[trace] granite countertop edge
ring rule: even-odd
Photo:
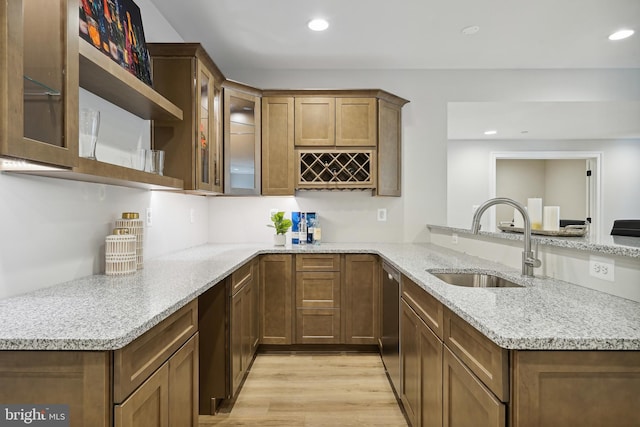
[[[264,244],[209,244],[162,256],[146,262],[143,270],[127,277],[90,276],[29,293],[0,300],[0,350],[38,350],[107,351],[122,348],[228,276],[239,267],[258,255],[268,254],[333,253],[368,253],[377,255],[397,269],[502,348],[521,350],[640,350],[640,303],[624,299],[558,280],[547,278],[525,278],[512,268],[431,244],[406,244],[354,243],[299,247],[293,246],[275,247]],[[517,289],[471,289],[444,284],[430,272],[465,271],[490,272],[525,285]],[[599,319],[602,323],[594,323],[592,319]]]
[[[547,246],[571,249],[632,258],[640,258],[640,238],[636,237],[616,236],[607,236],[606,239],[612,242],[608,244],[594,241],[589,237],[566,237],[535,235],[532,235],[532,241]],[[485,237],[497,239],[517,241],[522,241],[524,236],[520,233],[504,232],[479,231],[479,235]],[[441,231],[461,234],[466,235],[473,235],[470,229],[428,224],[427,227],[431,230]],[[624,243],[615,243],[616,239]]]

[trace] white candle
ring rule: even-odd
[[[524,220],[523,216],[518,209],[514,208],[514,212],[513,216],[514,220],[514,227],[517,228],[524,228]]]
[[[560,206],[544,206],[543,222],[543,226],[544,230],[555,231],[559,231],[560,211]]]
[[[528,198],[527,210],[531,221],[531,228],[536,230],[542,229],[542,198]]]

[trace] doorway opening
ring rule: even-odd
[[[600,172],[602,152],[593,152],[526,151],[528,152],[491,152],[490,197],[510,197],[525,205],[529,197],[541,197],[544,205],[560,206],[560,219],[590,220],[589,232],[591,236],[599,236],[602,224]],[[488,211],[490,224],[496,224],[500,221],[512,220],[513,210],[498,205],[498,209]]]

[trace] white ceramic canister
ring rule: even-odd
[[[136,247],[137,269],[143,269],[143,254],[144,232],[144,224],[143,220],[139,218],[139,213],[135,212],[122,212],[122,219],[116,220],[115,225],[118,228],[125,228],[129,230],[129,234],[136,235]]]
[[[137,269],[136,254],[136,236],[129,233],[128,229],[124,228],[115,228],[111,235],[106,236],[105,241],[105,275],[123,275],[135,273]]]

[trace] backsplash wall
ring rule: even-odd
[[[145,228],[144,255],[146,259],[185,248],[206,243],[208,235],[208,205],[205,198],[164,192],[157,192],[98,184],[24,175],[1,173],[0,181],[0,298],[23,293],[81,277],[104,272],[104,240],[114,227],[114,222],[125,210],[144,213],[147,207],[152,207],[153,226]],[[194,210],[195,222],[190,222],[190,209]]]
[[[269,218],[271,209],[286,211],[285,217],[291,218],[291,211],[316,212],[320,219],[322,230],[322,239],[326,242],[403,242],[403,199],[390,197],[372,197],[371,192],[355,191],[328,192],[305,191],[297,193],[295,197],[214,197],[209,200],[209,239],[210,243],[249,242],[273,242],[274,229],[266,226],[271,223]],[[387,221],[381,222],[377,220],[377,209],[387,209]],[[291,238],[291,231],[286,236],[290,244]]]

